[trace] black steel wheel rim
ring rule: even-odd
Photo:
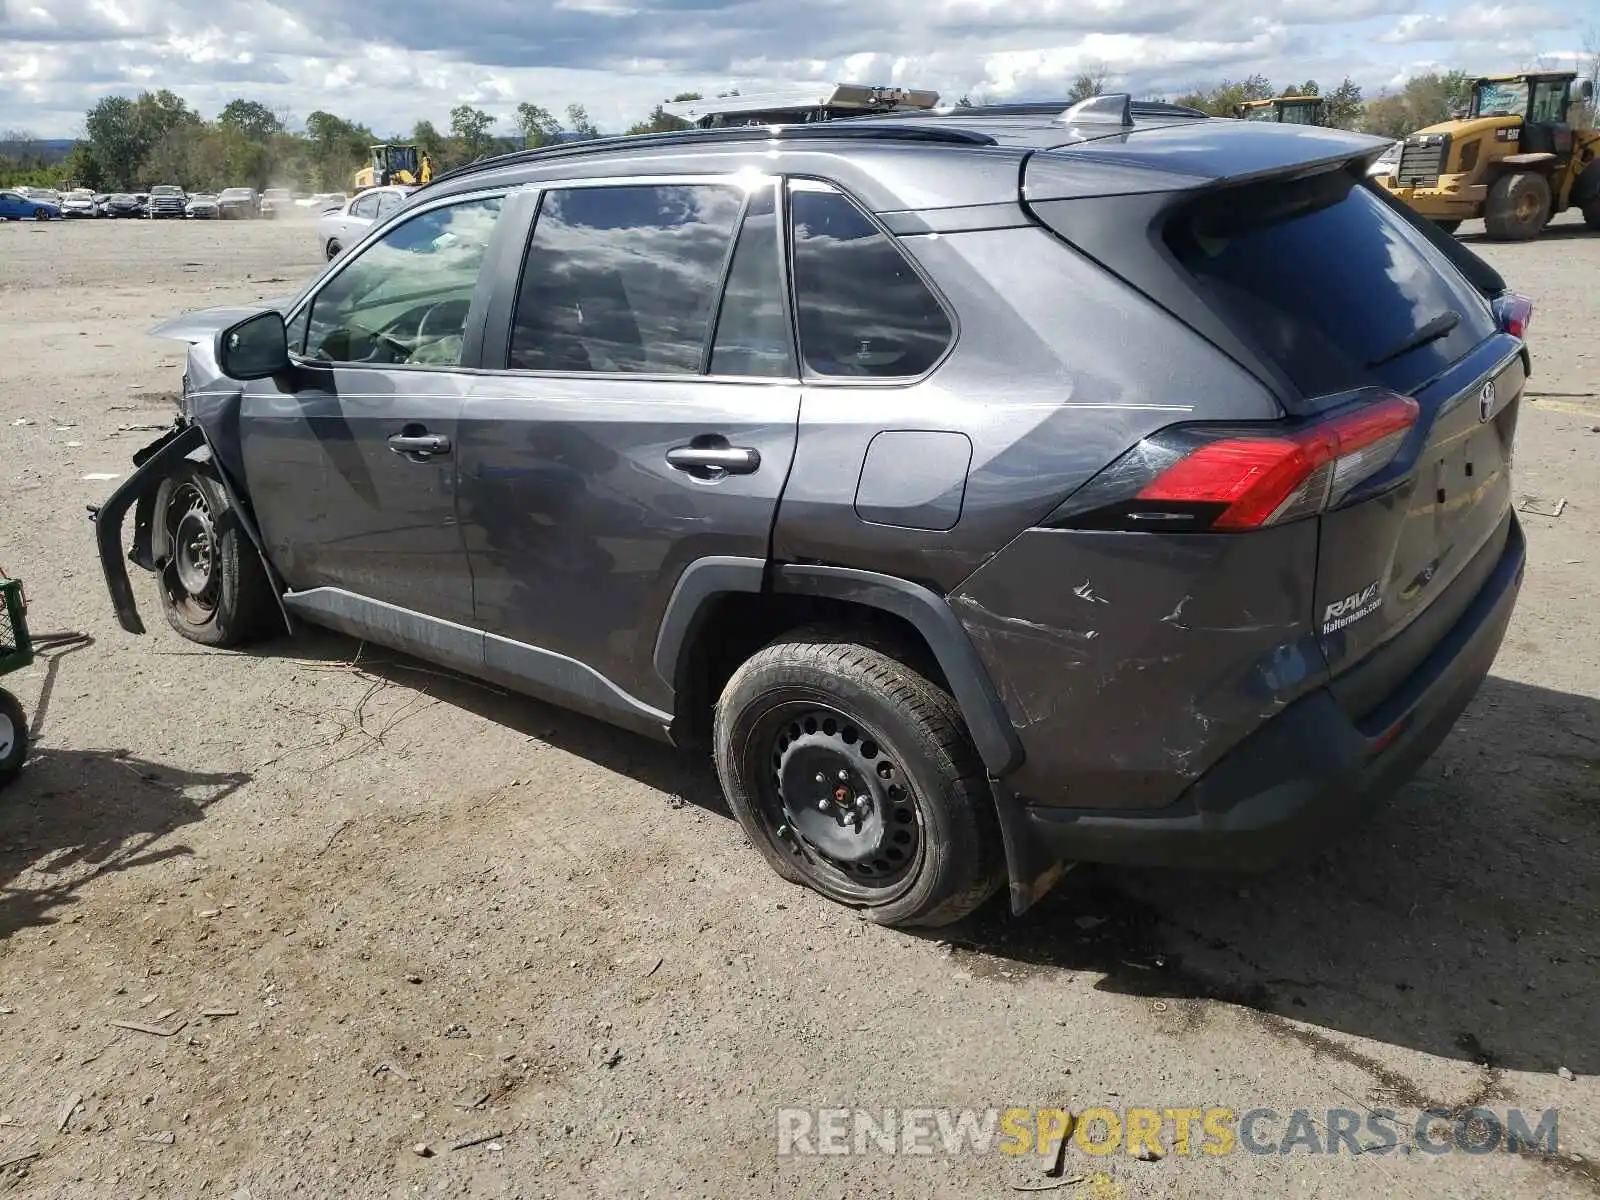
[[[167,593],[176,608],[192,623],[203,624],[215,614],[219,579],[217,546],[210,502],[194,482],[184,482],[174,489],[166,510],[166,530],[170,555],[163,574]]]
[[[769,840],[813,886],[824,894],[852,903],[885,904],[905,893],[919,874],[926,843],[917,792],[897,749],[863,721],[828,705],[791,701],[765,714],[751,732],[757,806]]]

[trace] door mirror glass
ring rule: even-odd
[[[285,324],[282,315],[276,311],[267,311],[251,317],[222,331],[218,336],[216,355],[219,367],[230,378],[244,381],[267,378],[285,371],[290,365]]]

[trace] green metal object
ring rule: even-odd
[[[26,606],[21,581],[14,579],[0,578],[0,675],[23,669],[32,663],[34,654],[26,620]]]

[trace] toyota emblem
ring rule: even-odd
[[[1480,422],[1487,422],[1494,411],[1496,402],[1496,389],[1493,381],[1484,383],[1479,396],[1479,408]]]

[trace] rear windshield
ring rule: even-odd
[[[1166,240],[1210,306],[1310,398],[1371,384],[1406,392],[1431,379],[1493,333],[1495,328],[1486,300],[1426,239],[1366,188],[1343,174],[1250,190],[1192,208],[1167,224]],[[1396,353],[1421,330],[1446,326],[1454,312],[1454,328],[1424,345]]]

